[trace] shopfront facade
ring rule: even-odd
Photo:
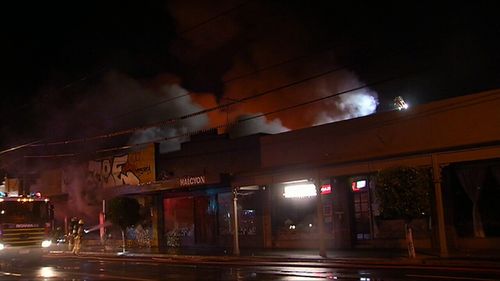
[[[268,208],[269,217],[264,222],[265,246],[271,248],[320,248],[322,243],[328,248],[338,249],[372,247],[405,248],[403,221],[381,221],[378,217],[378,205],[374,197],[375,177],[378,171],[399,166],[406,166],[426,168],[432,172],[433,202],[433,213],[414,222],[416,247],[423,249],[438,249],[443,253],[447,252],[452,239],[456,246],[464,240],[454,238],[453,223],[450,219],[446,196],[447,182],[443,181],[443,170],[452,165],[460,165],[472,161],[495,161],[500,158],[500,132],[497,127],[500,122],[500,91],[492,91],[423,105],[408,111],[395,111],[289,132],[261,137],[261,170],[237,175],[232,184],[236,186],[259,185],[268,187]],[[297,183],[303,181],[316,186],[316,194],[310,193],[311,187],[302,186],[303,193],[290,197],[285,195],[285,185]]]
[[[208,247],[231,248],[233,244],[234,226],[234,191],[228,183],[218,183],[201,186],[196,186],[183,190],[174,190],[167,192],[162,192],[163,226],[164,245],[171,247]],[[242,241],[241,246],[246,247],[262,247],[262,215],[261,192],[257,190],[239,195],[237,207],[238,223],[238,234]]]
[[[397,166],[425,167],[431,170],[433,177],[433,214],[415,223],[417,248],[436,249],[446,253],[448,246],[457,248],[476,245],[463,237],[481,235],[477,227],[468,222],[457,232],[457,225],[471,218],[474,204],[469,202],[465,207],[472,212],[456,212],[460,207],[449,195],[464,190],[457,200],[470,200],[468,192],[469,184],[460,180],[465,169],[475,171],[475,182],[488,187],[484,194],[496,194],[500,153],[500,114],[500,91],[492,91],[423,105],[408,111],[389,112],[273,135],[256,135],[235,139],[215,133],[197,136],[181,146],[181,150],[164,154],[138,152],[100,160],[89,165],[98,184],[94,193],[106,198],[125,195],[136,197],[150,214],[150,223],[146,227],[151,227],[153,246],[184,247],[218,247],[229,249],[236,246],[258,248],[315,248],[344,249],[370,247],[396,248],[405,246],[401,221],[383,222],[378,219],[378,205],[374,197],[375,177],[378,171]],[[495,213],[483,212],[488,221],[484,230],[487,235],[496,235],[497,230]],[[235,202],[237,219],[234,210]]]
[[[219,135],[213,133],[200,136],[196,136],[189,142],[183,144],[180,151],[160,155],[157,162],[160,177],[156,180],[164,187],[157,193],[161,198],[162,227],[159,231],[162,237],[161,245],[169,247],[215,247],[227,249],[232,247],[235,228],[234,211],[235,188],[232,182],[233,174],[254,169],[259,166],[259,161],[258,135],[237,139],[231,139],[226,135]],[[243,191],[237,194],[238,233],[242,240],[242,246],[259,247],[263,246],[261,194],[260,189]]]

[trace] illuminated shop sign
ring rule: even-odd
[[[188,186],[201,185],[206,183],[206,179],[205,176],[189,176],[181,178],[180,179],[180,186]]]
[[[352,190],[356,192],[356,191],[360,191],[360,190],[365,188],[366,186],[367,181],[365,180],[360,180],[352,182]]]
[[[322,195],[331,194],[332,190],[331,185],[329,184],[323,184],[320,189]]]
[[[294,198],[313,197],[317,195],[316,190],[316,186],[312,183],[307,180],[300,180],[296,181],[288,182],[284,183],[284,191],[283,196],[286,198]]]

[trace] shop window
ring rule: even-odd
[[[238,197],[238,213],[239,235],[257,235],[258,231],[259,219],[258,215],[260,199],[259,201],[259,192],[250,192],[244,193]],[[218,212],[219,231],[220,235],[233,235],[233,194],[229,192],[227,193],[218,193],[219,214]]]
[[[216,242],[216,207],[215,194],[210,196],[198,196],[194,198],[195,228],[195,240],[197,244],[212,244]]]
[[[232,217],[232,206],[233,202],[232,195],[231,191],[226,193],[219,193],[217,198],[219,207],[218,217],[219,233],[221,235],[231,235],[233,226]]]
[[[367,184],[367,180],[356,180],[352,182],[353,199],[354,215],[354,222],[355,238],[358,240],[367,240],[372,239],[371,230],[371,222],[370,215],[371,217],[370,201],[371,203],[369,189]]]
[[[283,238],[301,237],[301,234],[306,234],[308,235],[316,233],[317,211],[317,201],[316,194],[307,191],[300,196],[286,196],[285,187],[286,186],[280,185],[273,188],[272,196],[272,232],[278,239]]]
[[[194,202],[193,197],[184,197],[180,198],[170,198],[164,199],[164,216],[165,234],[167,241],[167,246],[171,246],[190,245],[194,244]]]
[[[240,223],[239,228],[240,234],[245,235],[256,235],[257,233],[257,228],[256,221],[257,219],[256,214],[256,210],[250,209],[244,209],[246,210],[241,210],[241,212],[239,212]]]

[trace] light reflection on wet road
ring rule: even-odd
[[[265,266],[243,266],[191,265],[172,264],[163,262],[141,261],[106,260],[60,257],[58,258],[44,258],[42,264],[20,264],[2,265],[0,269],[0,280],[69,280],[73,281],[84,280],[129,280],[134,281],[157,280],[237,280],[241,281],[254,280],[280,280],[285,281],[306,280],[357,280],[361,281],[400,280],[475,280],[479,281],[500,280],[499,273],[472,271],[455,271],[424,269],[410,269],[394,268],[372,269],[309,267]]]

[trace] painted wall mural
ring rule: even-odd
[[[126,185],[138,185],[153,182],[155,178],[154,145],[150,145],[145,149],[140,151],[118,156],[98,160],[90,161],[88,168],[90,177],[104,187],[110,187]]]

